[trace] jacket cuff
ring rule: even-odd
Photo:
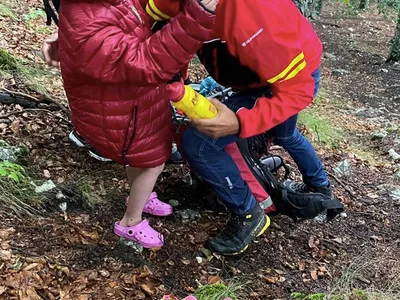
[[[250,137],[254,135],[252,132],[253,132],[251,124],[251,119],[249,119],[249,110],[245,108],[240,108],[236,113],[236,115],[239,121],[239,131],[237,135],[240,138],[246,138]]]

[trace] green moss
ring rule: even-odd
[[[233,300],[238,300],[237,296],[235,291],[236,291],[238,287],[233,285],[227,287],[226,285],[219,283],[215,283],[217,284],[206,285],[199,288],[194,294],[195,297],[199,300],[222,300],[226,298],[230,298]]]

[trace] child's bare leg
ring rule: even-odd
[[[128,166],[127,171],[128,177],[132,175],[133,179],[131,185],[130,193],[126,211],[124,216],[120,222],[120,225],[124,227],[134,226],[142,221],[142,215],[143,209],[148,199],[150,194],[153,190],[158,177],[164,168],[164,164],[155,168],[137,169]],[[128,169],[132,168],[134,170],[128,170]]]
[[[140,170],[140,169],[127,166],[126,168],[126,172],[128,180],[128,181],[129,186],[131,189],[132,183],[137,176]]]

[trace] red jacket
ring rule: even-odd
[[[241,88],[270,85],[273,95],[271,99],[260,97],[252,109],[241,108],[237,113],[241,126],[240,137],[244,138],[262,133],[283,122],[309,105],[313,101],[314,87],[314,81],[311,75],[319,66],[322,52],[322,45],[312,26],[296,7],[291,0],[219,0],[216,13],[216,26],[214,35],[217,39],[206,43],[199,53],[200,59],[207,51],[209,59],[202,60],[213,77],[220,83]],[[222,55],[217,54],[222,51]],[[230,55],[234,57],[227,58]],[[218,45],[214,44],[219,41]]]
[[[78,131],[88,143],[102,155],[118,163],[138,167],[154,167],[166,162],[171,152],[171,112],[170,101],[182,95],[183,85],[179,83],[177,89],[169,89],[166,83],[182,68],[187,64],[204,41],[208,39],[216,17],[204,11],[195,0],[188,0],[182,11],[170,23],[152,36],[151,27],[154,21],[145,10],[144,6],[137,0],[64,0],[60,10],[60,26],[59,35],[61,70],[65,88],[72,114],[72,122]]]

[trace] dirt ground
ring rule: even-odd
[[[199,285],[222,280],[227,283],[239,283],[242,287],[240,299],[289,299],[292,292],[315,293],[335,288],[339,279],[356,262],[374,262],[354,278],[353,285],[362,288],[382,288],[395,277],[393,264],[400,258],[400,200],[389,193],[383,185],[399,185],[399,166],[387,155],[390,148],[400,153],[400,78],[400,64],[386,62],[390,39],[394,32],[394,24],[375,12],[364,13],[358,16],[334,16],[332,7],[326,7],[321,20],[313,23],[325,48],[322,66],[322,86],[324,93],[318,109],[333,128],[340,128],[341,135],[335,147],[316,144],[318,153],[324,161],[336,194],[346,207],[346,214],[323,226],[312,221],[296,223],[286,217],[276,216],[269,231],[258,239],[243,255],[236,257],[209,256],[203,247],[207,238],[216,234],[223,226],[226,215],[216,215],[206,209],[200,188],[188,183],[188,169],[180,165],[166,167],[157,185],[160,199],[180,201],[176,211],[188,208],[198,211],[200,215],[195,220],[183,223],[178,213],[166,218],[149,218],[152,224],[165,235],[166,243],[162,249],[135,254],[131,248],[119,242],[112,231],[113,223],[122,216],[127,189],[123,169],[111,163],[101,163],[89,157],[86,150],[78,149],[69,143],[67,136],[72,126],[59,118],[67,118],[63,112],[25,112],[7,117],[7,122],[1,117],[22,108],[14,106],[0,106],[0,137],[11,143],[23,142],[30,147],[29,164],[41,178],[49,178],[59,185],[69,197],[66,213],[59,210],[57,197],[52,197],[41,216],[34,218],[21,218],[10,214],[6,209],[0,213],[0,299],[160,299],[162,295],[173,292],[181,297],[193,292]],[[36,54],[45,34],[27,29],[19,22],[3,17],[0,21],[0,45],[19,57],[42,64]],[[84,206],[79,195],[69,193],[79,182],[86,182],[95,188],[103,203],[93,209]],[[65,102],[58,78],[49,81],[49,88],[54,98]],[[346,158],[351,167],[351,176],[338,176],[333,169]],[[200,66],[192,66],[192,79],[197,80],[203,76]],[[3,86],[14,90],[18,89],[18,82],[3,80]],[[373,139],[373,134],[384,129],[387,134],[383,138]],[[40,1],[29,1],[34,6],[40,7]],[[300,179],[298,172],[294,171],[293,178]],[[311,140],[317,139],[305,129]],[[33,22],[37,27],[42,18]]]

